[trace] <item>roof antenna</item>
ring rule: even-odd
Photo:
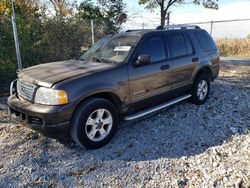
[[[21,56],[20,52],[19,43],[18,37],[16,24],[16,20],[14,8],[14,0],[11,0],[12,10],[11,18],[12,20],[12,24],[14,36],[15,45],[16,51],[16,55],[18,68],[17,72],[21,70],[22,68]]]

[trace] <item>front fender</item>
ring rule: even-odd
[[[122,65],[124,66],[116,67],[116,68],[97,73],[85,76],[84,75],[67,80],[64,81],[55,85],[55,88],[63,89],[67,92],[68,96],[70,102],[77,104],[88,97],[99,93],[110,93],[115,95],[118,96],[121,102],[126,103],[129,99],[129,88],[127,72],[126,65]]]

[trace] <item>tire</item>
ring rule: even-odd
[[[70,133],[72,138],[79,146],[84,147],[90,149],[96,149],[102,147],[108,143],[113,137],[117,129],[119,123],[118,119],[118,115],[116,107],[109,101],[105,99],[97,98],[92,98],[85,101],[81,104],[77,108],[75,112],[71,121],[71,126]]]
[[[205,74],[201,74],[199,75],[198,75],[194,82],[194,83],[191,90],[191,94],[192,96],[190,101],[195,104],[197,105],[201,105],[205,103],[207,100],[209,95],[210,89],[210,80],[211,80],[209,75]],[[199,93],[203,93],[203,97],[202,94]],[[204,87],[201,86],[203,85]],[[202,90],[200,89],[203,88]]]

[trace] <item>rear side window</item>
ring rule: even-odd
[[[164,42],[163,38],[160,36],[152,36],[148,38],[143,42],[142,48],[142,52],[141,55],[145,54],[146,55],[150,55],[152,63],[164,60],[166,59],[166,55],[165,51]]]
[[[187,51],[185,42],[184,37],[182,33],[170,33],[166,36],[168,36],[168,39],[170,47],[171,53],[173,58],[179,57],[187,55]]]
[[[184,36],[186,44],[187,50],[187,54],[190,55],[194,54],[194,49],[192,44],[190,38],[187,33],[184,33]]]
[[[200,45],[203,51],[209,51],[216,50],[217,48],[212,38],[206,31],[202,30],[200,31],[195,31],[194,34]]]

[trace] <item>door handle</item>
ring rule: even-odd
[[[170,68],[170,65],[169,64],[161,66],[161,70],[165,70]]]
[[[196,62],[200,60],[199,59],[198,57],[195,58],[194,59],[193,57],[192,62]]]

